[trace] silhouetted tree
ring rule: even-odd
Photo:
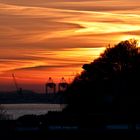
[[[84,64],[82,73],[76,77],[75,78],[66,93],[65,92],[66,97],[66,101],[69,105],[67,109],[65,110],[86,111],[90,112],[97,111],[110,111],[127,112],[131,110],[137,110],[139,105],[140,99],[138,92],[139,90],[138,84],[140,81],[140,72],[139,74],[140,66],[140,55],[138,51],[138,44],[136,40],[132,39],[130,40],[123,41],[112,47],[108,47],[99,57],[89,64]]]

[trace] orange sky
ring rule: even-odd
[[[61,77],[65,77],[67,81],[71,81],[75,75],[81,71],[81,66],[85,63],[90,62],[102,52],[108,44],[112,45],[122,40],[133,38],[140,40],[140,0],[76,0],[5,0],[0,0],[0,91],[13,90],[15,89],[12,79],[11,74],[14,73],[20,86],[26,89],[31,89],[31,90],[44,92],[44,85],[50,75],[54,80],[54,82],[58,82]]]

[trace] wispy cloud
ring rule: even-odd
[[[82,62],[81,64],[77,63],[79,64],[67,64],[53,65],[47,65],[49,66],[45,65],[42,65],[30,67],[27,67],[14,69],[8,72],[12,72],[13,70],[13,72],[20,71],[29,71],[27,70],[34,71],[32,70],[37,71],[41,71],[39,72],[46,70],[52,70],[62,68],[70,68],[82,66]]]

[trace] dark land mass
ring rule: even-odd
[[[35,103],[34,104],[44,103],[53,104],[60,104],[64,102],[63,96],[62,94],[64,93],[48,94],[35,93],[31,91],[26,90],[28,91],[23,91],[22,94],[18,94],[17,92],[12,92],[2,93],[1,91],[0,96],[0,104],[23,104],[27,103],[31,104]]]
[[[67,140],[81,138],[87,139],[92,138],[92,139],[107,138],[115,139],[116,138],[133,138],[139,137],[140,139],[140,127],[139,116],[133,118],[133,116],[123,115],[100,114],[94,113],[96,114],[82,114],[66,113],[50,112],[49,114],[40,116],[31,115],[27,115],[22,117],[17,120],[13,121],[2,121],[0,126],[1,136],[4,136],[5,138],[22,139],[20,140],[31,139],[42,139],[44,138],[48,140],[67,139]]]

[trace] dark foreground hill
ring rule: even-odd
[[[41,116],[35,116],[29,115],[22,117],[15,121],[4,121],[0,122],[0,128],[1,136],[4,136],[5,138],[9,138],[25,140],[32,139],[39,139],[56,140],[60,139],[64,140],[79,139],[83,139],[82,138],[86,139],[93,138],[91,139],[109,138],[113,139],[117,138],[137,138],[135,137],[140,138],[140,122],[138,121],[140,116],[138,116],[134,119],[133,120],[133,116],[124,115],[96,114],[79,114],[65,113],[51,112],[47,115]]]

